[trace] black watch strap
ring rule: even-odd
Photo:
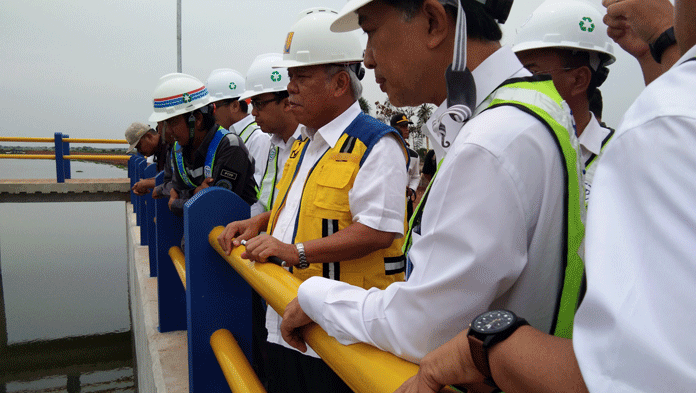
[[[657,63],[661,63],[662,56],[667,49],[672,45],[676,44],[676,40],[674,32],[674,27],[670,27],[670,28],[664,31],[653,43],[649,44],[650,53],[654,59]]]

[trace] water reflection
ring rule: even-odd
[[[0,392],[134,392],[128,299],[125,206],[123,202],[81,202],[77,203],[0,203],[0,338]],[[51,161],[0,160],[0,176],[4,178],[55,178],[55,163]],[[72,178],[126,178],[126,171],[109,165],[76,162],[72,164]]]

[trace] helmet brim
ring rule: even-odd
[[[335,21],[331,24],[330,29],[333,32],[349,32],[360,28],[358,20],[357,10],[363,6],[374,0],[350,0],[340,11]]]

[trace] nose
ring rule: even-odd
[[[257,117],[258,117],[258,110],[256,106],[252,106],[252,110],[251,112],[252,116]]]
[[[363,62],[366,68],[371,69],[375,69],[376,65],[372,51],[370,43],[368,41],[364,54],[364,58]]]
[[[296,81],[291,79],[288,84],[287,86],[287,90],[290,95],[298,94],[298,88],[297,83]]]

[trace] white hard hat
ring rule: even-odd
[[[239,97],[245,90],[245,79],[240,73],[234,70],[226,68],[222,68],[213,70],[207,79],[206,86],[210,95],[210,102],[214,102],[226,99],[231,99]]]
[[[360,8],[375,0],[349,0],[347,4],[342,8],[337,17],[331,26],[331,31],[336,32],[345,32],[355,30],[360,28],[358,21],[358,15],[356,11]],[[512,5],[512,0],[507,1],[473,0],[487,7],[492,12],[492,16],[501,23],[505,21]],[[459,6],[459,0],[437,0],[444,5],[451,5],[455,7]],[[490,7],[494,8],[492,11]]]
[[[612,40],[607,35],[607,27],[603,22],[603,15],[591,4],[583,0],[565,0],[561,2],[557,0],[548,0],[539,6],[522,26],[518,28],[513,51],[518,52],[534,49],[547,48],[565,48],[579,51],[596,52],[602,57],[602,65],[612,64],[615,60]]]
[[[276,64],[274,68],[340,63],[358,63],[362,61],[364,52],[358,34],[353,32],[335,33],[329,29],[337,15],[336,11],[326,8],[313,8],[301,12],[297,22],[293,25],[287,36],[283,54],[283,61]]]
[[[239,100],[244,100],[262,94],[275,92],[286,91],[289,80],[287,69],[274,69],[273,66],[279,63],[283,60],[283,56],[279,53],[269,53],[257,56],[252,63],[247,73],[246,80],[246,91],[240,96]]]
[[[186,113],[191,112],[206,105],[210,102],[208,91],[201,81],[194,77],[186,74],[178,73],[171,73],[161,77],[158,82],[153,95],[154,101],[154,111],[149,118],[149,122],[158,122]]]

